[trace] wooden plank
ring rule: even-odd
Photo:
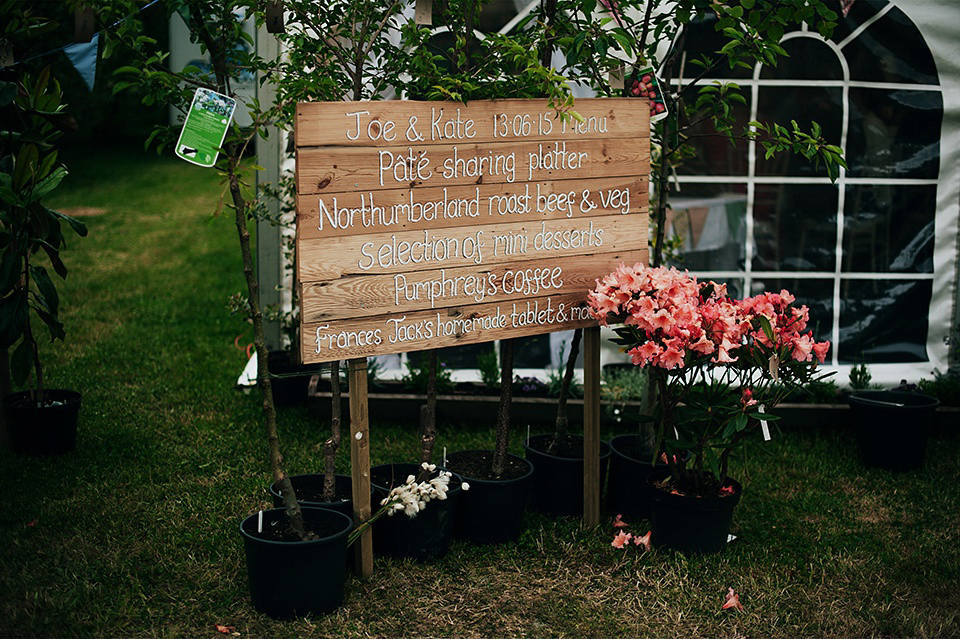
[[[331,280],[351,275],[376,275],[481,265],[492,266],[533,259],[582,256],[642,250],[646,248],[646,216],[618,216],[585,219],[567,219],[533,222],[519,222],[449,229],[439,233],[428,230],[329,238],[297,242],[298,277],[302,283]]]
[[[648,180],[646,175],[592,179],[588,184],[578,180],[569,180],[508,184],[486,184],[469,186],[409,188],[329,194],[323,193],[297,196],[298,236],[302,240],[363,234],[458,227],[468,224],[498,223],[522,220],[543,220],[575,217],[580,218],[629,213],[645,213],[648,209]]]
[[[646,100],[601,98],[597,99],[577,99],[573,109],[585,119],[582,123],[575,120],[562,121],[543,99],[522,99],[479,101],[469,103],[401,101],[302,103],[297,105],[295,128],[297,146],[352,146],[375,145],[381,147],[465,141],[477,143],[495,142],[507,137],[531,140],[588,138],[592,139],[649,138],[649,110]]]
[[[367,365],[366,358],[353,358],[348,363],[349,404],[350,410],[352,501],[353,499],[355,526],[370,520],[372,513],[370,494],[371,495],[367,377]],[[356,549],[356,572],[361,579],[370,579],[373,573],[373,556],[372,531],[369,527],[355,543]]]
[[[600,522],[600,489],[601,485],[600,466],[600,418],[601,414],[600,393],[600,327],[595,325],[584,329],[583,341],[584,347],[584,378],[583,382],[584,402],[584,525],[588,527],[598,526]]]
[[[405,313],[436,308],[522,299],[535,295],[585,292],[594,287],[596,278],[603,274],[597,260],[600,256],[590,256],[590,259],[572,260],[565,257],[514,262],[508,265],[477,267],[473,266],[372,276],[350,276],[330,281],[305,283],[301,285],[302,321],[312,323],[390,313]],[[647,250],[602,255],[610,271],[619,263],[647,262]]]
[[[482,144],[468,143],[453,145],[415,145],[392,149],[373,147],[308,147],[297,149],[296,168],[297,192],[301,195],[369,190],[512,183],[566,179],[578,180],[642,175],[649,162],[649,148],[633,139],[621,138],[600,140],[571,140],[532,142],[508,141]]]
[[[386,315],[303,325],[301,335],[301,352],[304,363],[313,363],[378,354],[386,354],[462,345],[596,325],[596,321],[587,312],[585,291],[545,297],[535,297],[498,304],[482,304],[393,315]]]

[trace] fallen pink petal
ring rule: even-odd
[[[621,531],[615,537],[611,543],[612,546],[616,548],[622,548],[632,539],[632,534]]]
[[[735,592],[733,588],[729,588],[724,602],[721,609],[735,608],[743,612],[743,607],[739,599],[739,595]]]
[[[634,536],[633,543],[638,546],[643,546],[646,551],[651,551],[651,532],[653,531],[648,531],[645,535],[641,536]]]
[[[618,514],[615,518],[613,522],[613,527],[618,528],[624,528],[628,526],[628,524],[622,520],[622,515]]]

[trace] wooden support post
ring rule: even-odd
[[[584,402],[584,525],[591,528],[600,524],[601,469],[600,464],[600,418],[601,414],[600,393],[600,327],[584,328],[583,343],[584,347],[583,354],[584,378],[583,382]]]
[[[369,430],[367,380],[367,358],[357,358],[348,360],[348,371],[350,422],[352,491],[355,525],[368,521],[372,514],[370,496],[371,491],[370,483]],[[356,542],[356,572],[361,579],[372,578],[373,568],[372,530],[368,529]]]

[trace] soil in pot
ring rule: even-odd
[[[262,527],[259,513],[249,516],[241,523],[240,530],[244,541],[251,597],[254,608],[275,619],[288,619],[311,614],[316,615],[330,613],[342,604],[347,565],[347,538],[353,527],[351,518],[333,510],[303,507],[302,511],[306,527],[317,535],[317,539],[303,541],[288,527],[285,509],[270,509],[262,512]]]
[[[654,471],[647,484],[651,499],[651,542],[654,547],[678,551],[685,554],[713,554],[721,552],[726,548],[734,510],[740,500],[742,487],[738,481],[728,478],[725,485],[734,489],[730,495],[705,497],[676,494],[658,487],[659,482],[668,477],[669,471]]]
[[[529,461],[513,455],[508,455],[503,473],[495,478],[490,470],[494,451],[484,450],[454,452],[447,457],[447,468],[460,475],[469,483],[470,489],[461,494],[454,526],[454,537],[480,544],[494,544],[516,541],[521,534],[534,471],[533,465]]]
[[[443,557],[449,551],[457,509],[462,493],[460,475],[454,474],[450,481],[446,500],[431,500],[423,510],[411,518],[401,512],[378,519],[373,525],[374,552],[400,558],[411,558],[420,562],[429,562]],[[375,466],[371,468],[371,483],[374,489],[374,509],[378,508],[381,500],[386,497],[391,488],[402,484],[409,475],[418,475],[421,466],[414,464],[404,463]]]
[[[289,476],[296,494],[298,502],[303,506],[334,509],[350,517],[353,517],[352,486],[352,477],[344,475],[335,475],[335,498],[331,501],[325,501],[323,496],[324,480],[324,474],[302,474]],[[270,486],[270,490],[274,507],[279,508],[283,506],[282,499],[278,488],[275,484]]]
[[[33,399],[30,391],[23,391],[9,394],[3,399],[3,409],[12,448],[16,453],[38,455],[61,454],[73,451],[76,447],[78,420],[82,399],[80,393],[71,390],[47,389],[44,393],[44,399],[39,404]]]
[[[611,452],[607,492],[607,511],[612,514],[620,514],[625,517],[650,519],[650,493],[645,487],[651,473],[658,469],[665,469],[666,465],[659,462],[653,463],[654,453],[646,444],[646,439],[636,433],[614,436],[609,442]]]
[[[931,418],[939,403],[938,399],[917,393],[893,391],[859,391],[850,395],[848,400],[860,457],[865,466],[898,472],[904,472],[918,469],[923,466]]]
[[[567,435],[555,452],[551,453],[546,452],[554,435],[550,433],[531,436],[524,444],[525,455],[535,468],[532,485],[530,508],[554,516],[583,516],[583,437],[579,435]],[[610,456],[610,449],[607,443],[601,442],[600,448],[601,492]]]

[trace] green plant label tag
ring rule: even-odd
[[[176,155],[189,162],[204,167],[213,167],[218,157],[218,150],[221,146],[233,116],[237,100],[204,88],[197,88],[175,149]]]

